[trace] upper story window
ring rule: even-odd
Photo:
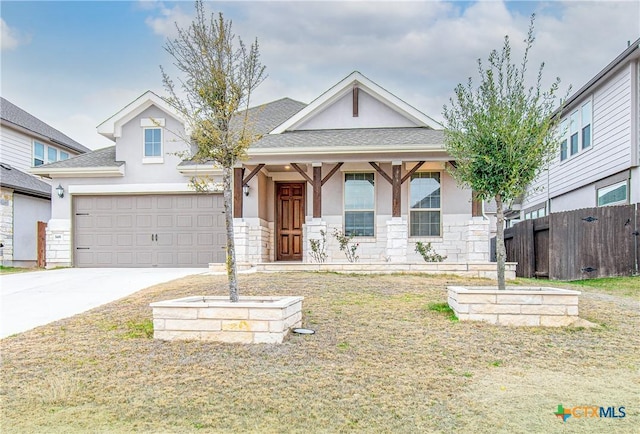
[[[37,166],[42,165],[46,163],[51,163],[62,160],[65,160],[69,158],[69,154],[56,148],[52,146],[47,145],[37,141],[33,141],[33,167]]]
[[[597,205],[600,206],[612,205],[625,204],[627,203],[627,180],[626,180],[604,187],[597,189]]]
[[[144,118],[139,122],[142,128],[143,144],[143,163],[163,163],[163,155],[164,151],[163,147],[163,137],[164,133],[163,128],[165,125],[165,119],[161,118]]]
[[[569,114],[569,117],[563,120],[560,125],[561,134],[560,155],[560,160],[563,161],[569,157],[577,154],[582,150],[588,149],[592,144],[592,103],[589,99],[579,107]]]
[[[48,147],[47,154],[47,162],[49,163],[56,162],[58,159],[58,152],[56,148]]]
[[[144,157],[160,157],[162,154],[162,132],[161,128],[144,128]]]
[[[560,126],[561,130],[561,134],[563,138],[561,142],[560,151],[560,157],[561,161],[563,161],[567,158],[568,154],[567,155],[568,149],[568,142],[566,137],[567,125],[568,121],[566,119],[561,122]]]
[[[411,175],[410,190],[410,236],[417,237],[439,237],[441,233],[441,176],[439,172],[418,172]]]
[[[43,165],[45,161],[45,145],[41,143],[37,142],[34,141],[33,148],[33,166],[36,166]]]
[[[582,133],[581,139],[582,143],[582,149],[585,149],[591,146],[591,134],[592,112],[591,101],[589,101],[581,106]]]
[[[347,235],[362,236],[374,236],[375,230],[375,186],[373,173],[345,173],[344,196],[344,232]]]

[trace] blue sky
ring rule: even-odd
[[[348,2],[269,2],[241,1],[237,2],[207,2],[207,8],[233,20],[235,32],[246,41],[258,38],[269,77],[260,87],[253,101],[258,104],[287,96],[307,103],[356,69],[418,109],[438,120],[456,84],[476,75],[476,58],[485,58],[493,48],[501,48],[503,36],[510,35],[517,60],[531,13],[536,12],[536,42],[532,54],[532,70],[545,61],[545,80],[548,84],[557,76],[561,77],[564,90],[571,83],[575,91],[625,49],[628,40],[633,41],[640,37],[640,1],[603,2],[504,2],[500,1],[460,2],[421,1],[403,2],[362,1]],[[1,1],[0,12],[2,37],[0,95],[89,147],[96,149],[113,144],[96,133],[96,126],[149,88],[163,95],[159,65],[169,66],[172,59],[162,50],[166,39],[174,34],[174,21],[187,26],[193,14],[193,2],[127,1],[16,2]]]

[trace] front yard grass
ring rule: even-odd
[[[315,335],[292,335],[281,345],[237,345],[196,342],[162,342],[149,338],[150,302],[190,295],[227,294],[224,276],[194,276],[155,286],[92,311],[1,340],[2,364],[0,431],[10,433],[140,432],[149,433],[229,432],[280,433],[388,432],[535,433],[635,432],[640,412],[638,403],[640,336],[637,332],[640,316],[636,298],[620,294],[603,297],[599,288],[581,287],[580,316],[602,325],[596,328],[508,328],[481,323],[452,321],[446,309],[446,285],[488,285],[491,281],[450,276],[390,275],[343,275],[328,273],[278,273],[240,275],[241,295],[303,295],[303,326],[317,331]],[[565,408],[582,405],[627,407],[625,419],[570,418],[566,423],[553,414],[561,403]]]

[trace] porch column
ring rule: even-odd
[[[313,218],[321,218],[322,214],[322,163],[317,163],[312,163],[313,171]]]
[[[472,193],[472,217],[479,217],[483,216],[483,205],[482,201],[477,198],[477,194],[474,190]]]
[[[401,173],[401,161],[393,161],[392,164],[392,217],[401,217],[401,186],[402,182]]]
[[[233,187],[233,218],[243,218],[243,178],[244,168],[234,168]]]

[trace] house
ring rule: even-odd
[[[347,262],[332,234],[336,231],[355,235],[360,262],[383,263],[423,262],[414,250],[416,241],[431,242],[436,251],[452,262],[487,262],[489,253],[488,222],[467,189],[460,188],[447,171],[450,159],[443,147],[444,136],[440,124],[356,71],[351,73],[308,105],[288,98],[251,108],[248,114],[253,130],[262,136],[248,150],[248,158],[234,169],[234,222],[237,262],[252,264],[275,262],[312,262],[309,240],[320,240],[325,232],[328,262]],[[48,263],[86,267],[131,267],[204,266],[225,261],[223,203],[220,191],[221,170],[211,164],[196,164],[183,155],[190,148],[183,139],[184,127],[179,115],[158,95],[148,91],[98,126],[98,132],[116,142],[114,146],[34,169],[34,173],[49,177],[64,188],[65,196],[53,200],[47,238]],[[193,177],[209,177],[212,188],[206,193],[196,193],[190,182]]]
[[[1,214],[0,227],[0,253],[3,265],[32,266],[37,263],[37,222],[47,222],[51,215],[51,183],[29,173],[32,167],[67,159],[90,150],[49,125],[8,101],[0,96],[0,210]]]
[[[551,212],[559,212],[577,209],[622,204],[632,204],[640,202],[640,39],[638,39],[567,100],[562,112],[561,125],[561,144],[557,157],[531,184],[521,206],[520,219],[530,219],[544,216]]]

